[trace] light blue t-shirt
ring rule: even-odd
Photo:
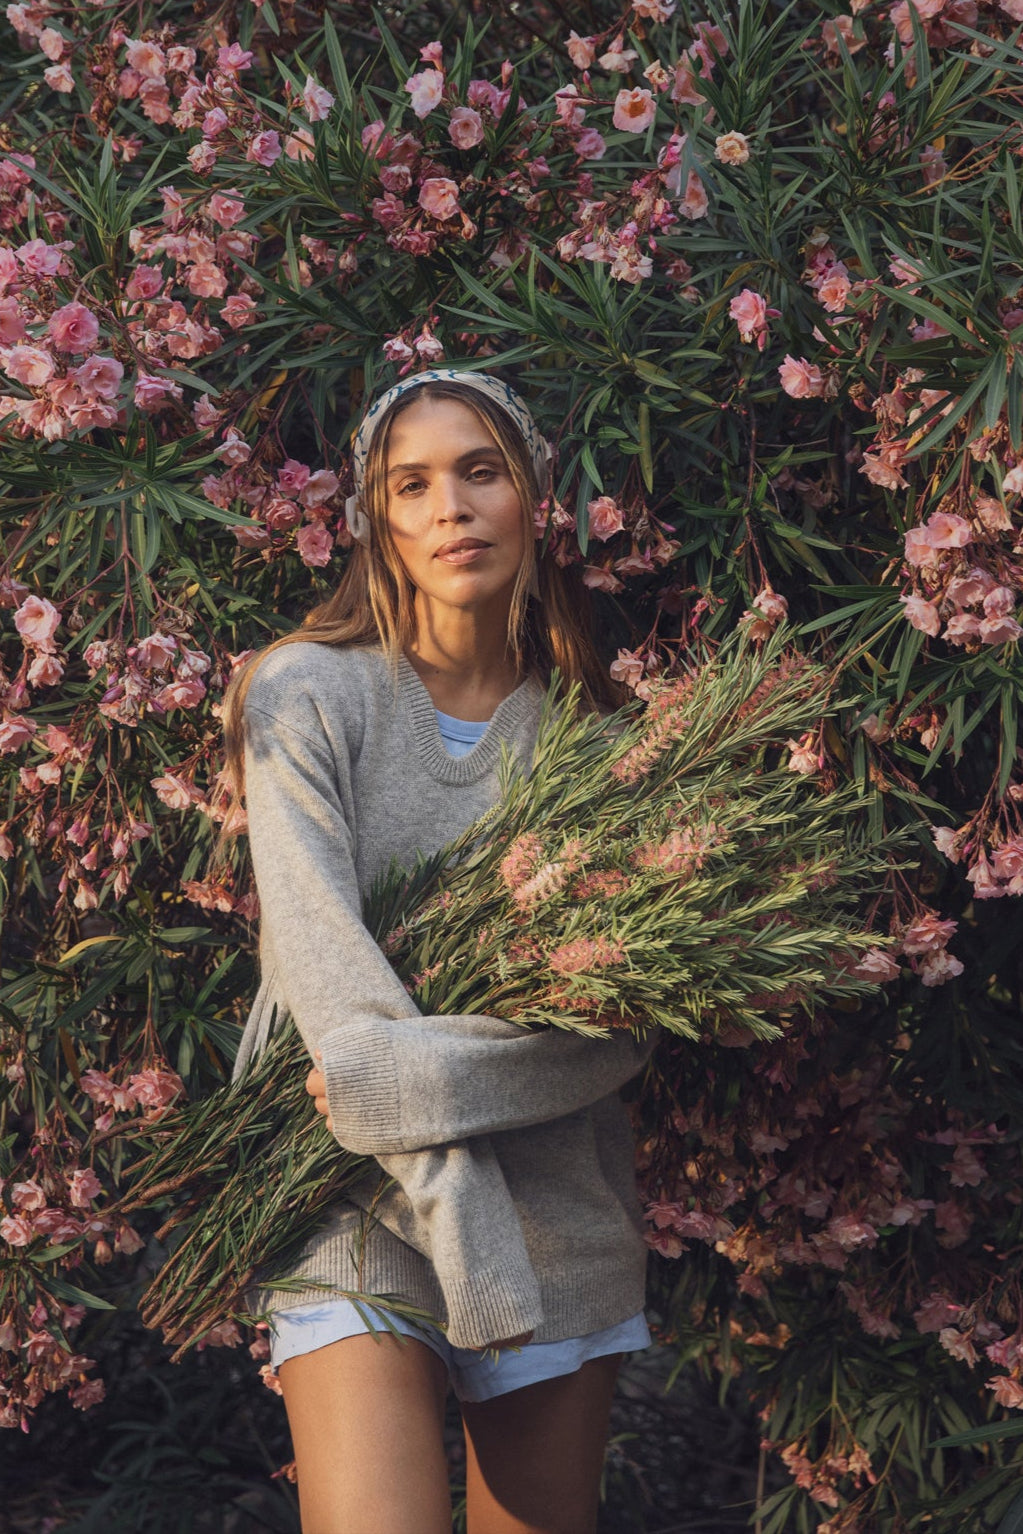
[[[489,721],[466,721],[447,715],[439,710],[435,710],[441,738],[448,754],[454,757],[467,756],[486,731]]]

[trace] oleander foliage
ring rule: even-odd
[[[111,1213],[134,1150],[120,1127],[223,1082],[253,982],[252,896],[241,848],[210,873],[218,820],[218,698],[237,658],[292,626],[344,568],[348,438],[367,394],[439,358],[506,369],[557,448],[541,529],[545,557],[582,566],[614,673],[643,695],[659,671],[713,650],[738,623],[765,639],[784,616],[834,672],[835,715],[789,742],[793,771],[855,788],[873,834],[913,827],[921,865],[894,872],[877,918],[904,962],[881,1000],[790,1017],[780,1042],[664,1055],[639,1108],[650,1239],[658,1253],[653,1300],[678,1359],[741,1381],[765,1416],[764,1532],[995,1528],[1016,1495],[1021,1381],[1019,895],[1023,890],[1017,608],[1023,584],[1023,277],[1021,0],[853,0],[853,6],[653,0],[524,6],[253,3],[70,4],[27,0],[0,20],[0,477],[3,493],[0,854],[3,883],[0,1366],[3,1422],[70,1448],[104,1419],[104,1383],[154,1362],[131,1321],[131,1298],[162,1258],[161,1211]],[[140,1452],[109,1469],[102,1518],[156,1529],[175,1517]],[[206,1405],[227,1389],[206,1353],[197,1368],[153,1376]]]

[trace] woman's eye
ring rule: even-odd
[[[487,480],[492,478],[496,475],[497,471],[489,465],[481,465],[473,470],[470,477],[474,479]]]

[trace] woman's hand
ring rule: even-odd
[[[309,1072],[306,1079],[306,1091],[313,1097],[316,1111],[325,1117],[327,1129],[332,1132],[333,1128],[332,1120],[329,1115],[329,1109],[326,1096],[326,1083],[322,1071],[317,1067],[312,1067]],[[322,1054],[317,1050],[314,1057],[318,1060],[322,1060]]]

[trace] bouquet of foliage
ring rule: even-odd
[[[409,872],[394,869],[372,890],[365,922],[425,1013],[486,1013],[533,1027],[558,1026],[588,1033],[660,1027],[694,1041],[727,1028],[732,1039],[775,1037],[788,1014],[820,997],[854,996],[875,987],[886,962],[863,917],[863,900],[890,871],[891,847],[869,842],[860,827],[854,790],[823,787],[794,770],[785,742],[818,726],[828,707],[830,677],[822,667],[785,650],[778,636],[761,649],[741,638],[699,669],[650,683],[647,707],[632,703],[611,718],[579,713],[577,695],[550,693],[529,775],[505,759],[500,803],[456,841]],[[253,1279],[272,1285],[295,1259],[324,1210],[364,1169],[361,1158],[342,1152],[313,1115],[303,1087],[308,1061],[295,1028],[286,1027],[240,1082],[206,1100],[169,1113],[147,1129],[156,1142],[121,1209],[136,1209],[172,1194],[184,1197],[162,1230],[179,1229],[177,1246],[143,1298],[143,1316],[182,1351],[243,1310]]]

